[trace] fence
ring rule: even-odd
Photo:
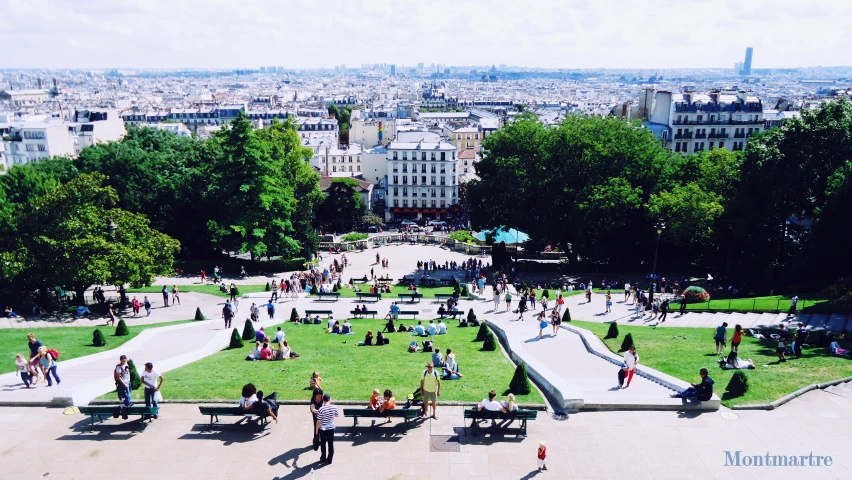
[[[364,250],[372,247],[375,248],[382,246],[393,245],[401,245],[407,243],[414,243],[428,245],[438,245],[458,252],[462,252],[469,255],[489,255],[492,247],[484,245],[477,245],[459,241],[444,235],[414,234],[399,234],[387,234],[374,236],[364,240],[360,240],[352,242],[324,242],[320,243],[320,250],[326,250],[331,249],[336,250],[347,251]]]
[[[784,298],[746,298],[712,299],[706,302],[698,303],[691,303],[687,305],[687,311],[708,312],[736,312],[775,313],[788,312],[790,308],[790,299]],[[805,313],[852,313],[852,305],[838,303],[822,300],[804,300],[800,299],[796,307],[798,312]]]

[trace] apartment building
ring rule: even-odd
[[[387,147],[387,201],[386,220],[397,219],[436,218],[440,219],[451,218],[458,203],[458,189],[457,150],[454,144],[446,142],[424,142],[392,142]]]
[[[650,105],[649,116],[643,124],[652,131],[665,147],[673,151],[683,153],[693,153],[716,148],[724,148],[735,151],[744,149],[749,137],[765,129],[762,100],[744,91],[714,91],[708,94],[701,94],[687,88],[680,93],[675,93],[665,90],[655,91],[647,88],[640,96],[640,105]]]
[[[470,124],[466,125],[450,124],[445,124],[443,129],[444,133],[456,147],[460,151],[468,148],[472,148],[478,152],[482,140],[484,139],[484,134],[482,130],[478,125]]]

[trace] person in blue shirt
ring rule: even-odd
[[[437,328],[433,320],[430,320],[430,322],[428,326],[428,334],[433,336],[437,334]]]
[[[267,311],[269,318],[270,319],[274,319],[275,310],[275,306],[271,299],[267,305]]]
[[[395,320],[398,319],[399,311],[400,313],[400,307],[396,304],[398,303],[394,302],[391,307],[392,318]]]
[[[422,326],[422,322],[418,321],[418,325],[414,327],[413,335],[420,336],[427,336],[424,327]]]

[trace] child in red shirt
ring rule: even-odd
[[[546,449],[545,442],[541,441],[538,449],[537,456],[538,470],[548,470],[545,464],[546,454]]]

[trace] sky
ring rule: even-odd
[[[550,68],[732,68],[735,62],[743,60],[746,46],[754,47],[753,68],[772,68],[852,65],[852,0],[390,0],[0,0],[0,68],[255,68],[275,64],[286,68],[357,67],[363,63],[473,65],[507,65]]]

